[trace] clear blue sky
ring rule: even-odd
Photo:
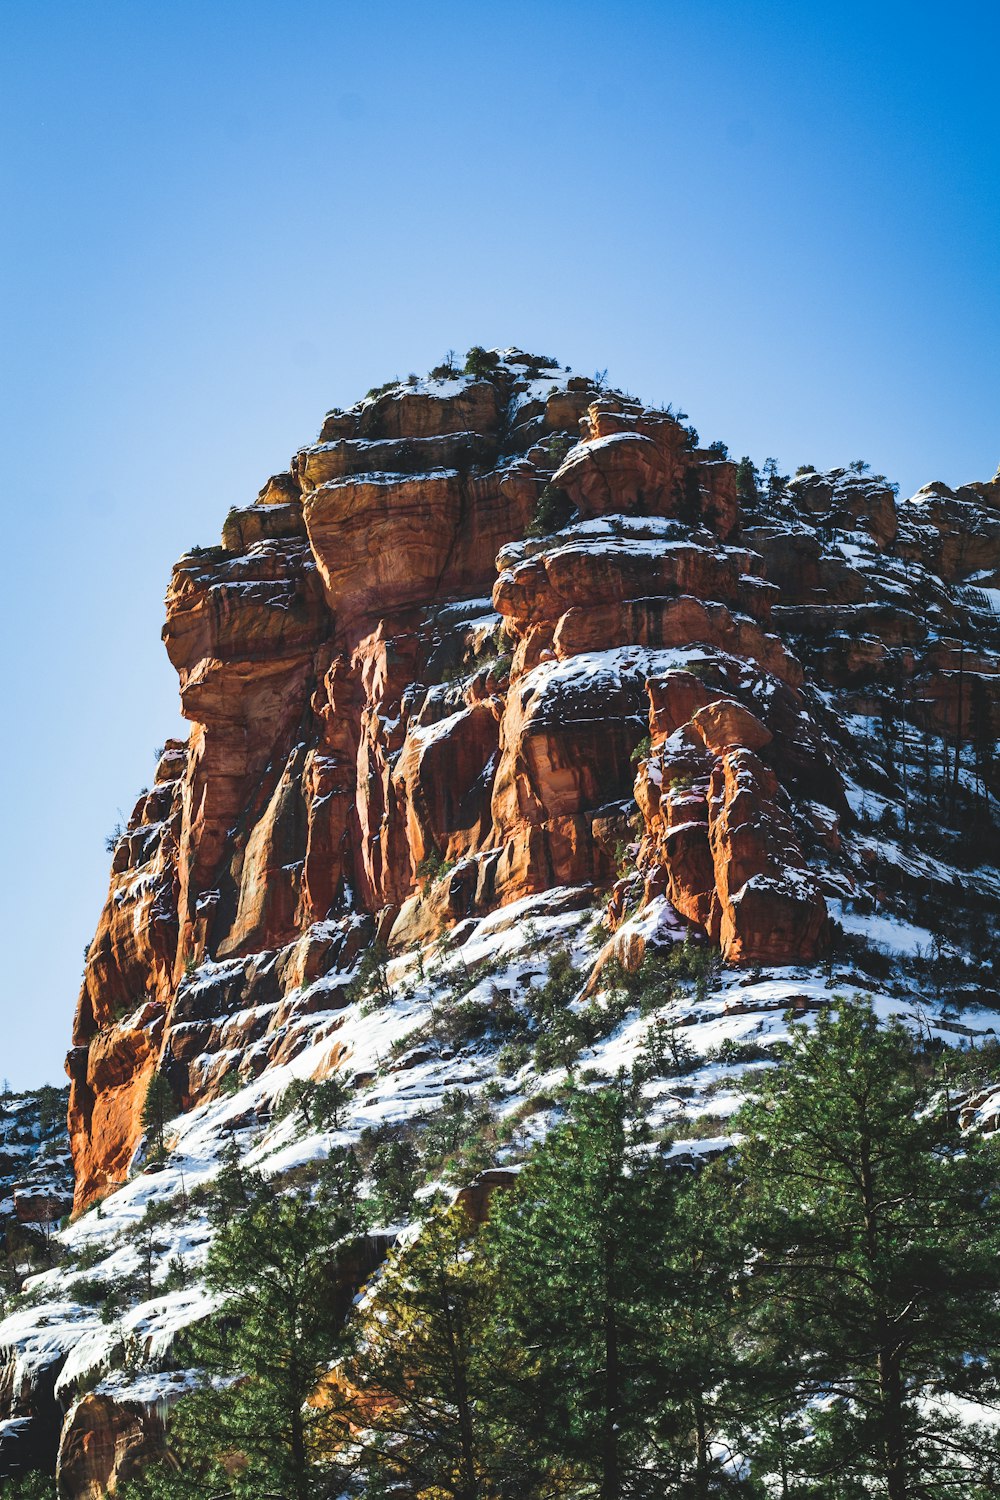
[[[867,459],[911,491],[927,480],[990,477],[1000,460],[1000,126],[996,71],[1000,26],[995,5],[719,3],[625,0],[433,4],[288,0],[5,0],[0,11],[0,125],[4,511],[3,962],[0,972],[0,1072],[20,1086],[60,1078],[81,964],[106,889],[105,835],[153,772],[152,748],[177,728],[175,681],[159,642],[163,593],[173,559],[190,544],[216,541],[223,517],[316,433],[323,410],[471,344],[521,344],[688,411],[704,438],[789,465]]]

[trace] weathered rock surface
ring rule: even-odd
[[[182,557],[170,582],[164,638],[191,733],[164,748],[154,779],[113,841],[109,896],[89,948],[68,1063],[77,1211],[117,1188],[107,1213],[80,1218],[61,1233],[81,1284],[43,1273],[42,1301],[8,1313],[0,1394],[0,1477],[58,1461],[63,1500],[109,1494],[161,1443],[164,1409],[189,1380],[179,1333],[206,1310],[198,1278],[210,1232],[199,1198],[230,1147],[252,1162],[284,1158],[295,1173],[327,1150],[318,1130],[304,1150],[280,1104],[289,1076],[319,1080],[347,1064],[360,1085],[349,1128],[359,1143],[371,1120],[420,1111],[454,1091],[486,1086],[482,1034],[465,1046],[413,1019],[511,1005],[543,979],[553,945],[571,943],[584,997],[599,1003],[607,964],[630,971],[679,942],[722,951],[725,990],[664,1001],[671,1022],[703,1029],[715,1049],[724,1017],[746,1016],[732,1039],[752,1043],[767,1011],[818,1008],[827,986],[799,966],[850,952],[867,911],[877,932],[899,931],[919,970],[931,884],[967,957],[996,906],[991,854],[969,856],[932,803],[966,798],[965,839],[1000,788],[1000,479],[955,490],[934,483],[906,502],[862,465],[750,486],[719,444],[704,450],[682,420],[511,349],[475,361],[479,374],[394,385],[326,418],[318,439],[224,518],[221,544]],[[34,1143],[33,1165],[14,1149],[0,1166],[9,1226],[41,1243],[66,1204],[65,1172]],[[131,1304],[116,1327],[103,1318],[93,1290],[117,1284],[137,1218],[159,1198],[181,1204],[169,1235],[183,1266],[132,1271]],[[147,1088],[159,1071],[176,1106],[165,1161],[149,1160],[141,1124]],[[391,951],[389,996],[358,995],[359,959]],[[628,1020],[585,1052],[608,1078],[620,1067]],[[505,1176],[486,1171],[464,1195],[477,1216]],[[918,799],[930,837],[914,836]],[[534,1059],[523,1092],[542,1084]]]
[[[90,948],[68,1065],[78,1210],[124,1177],[140,1149],[142,1104],[153,1069],[161,1068],[183,1109],[211,1096],[235,1067],[244,1078],[297,1054],[323,1005],[334,1037],[352,963],[376,934],[398,948],[553,885],[610,892],[632,847],[648,899],[663,893],[735,963],[812,960],[831,931],[823,892],[865,878],[838,868],[841,822],[852,815],[828,722],[830,693],[843,694],[842,712],[874,717],[891,694],[915,723],[967,742],[1000,730],[1000,667],[989,604],[1000,561],[996,483],[951,491],[937,484],[901,504],[888,484],[855,468],[802,473],[771,500],[737,502],[735,467],[720,447],[704,450],[679,420],[518,351],[505,351],[486,375],[407,382],[326,417],[319,438],[224,521],[222,545],[182,558],[170,582],[164,637],[192,731],[186,744],[171,743],[114,850],[109,900]],[[305,977],[329,977],[302,1014],[298,991]]]
[[[98,1500],[115,1493],[118,1486],[136,1475],[162,1444],[163,1424],[144,1404],[118,1402],[104,1394],[87,1394],[74,1406],[63,1430],[58,1459],[57,1482],[60,1495],[77,1500]]]
[[[826,905],[794,832],[777,775],[759,757],[776,744],[773,731],[734,696],[706,699],[706,688],[687,672],[673,672],[649,684],[652,749],[640,768],[635,791],[646,829],[638,863],[652,889],[665,888],[675,908],[707,931],[732,961],[782,963],[792,953],[805,960],[816,957],[827,934]],[[745,693],[749,685],[770,706],[766,680],[744,680],[732,685]]]

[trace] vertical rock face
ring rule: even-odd
[[[732,961],[782,963],[792,954],[807,961],[820,953],[827,935],[826,906],[815,875],[807,866],[778,776],[764,757],[781,766],[782,746],[791,740],[788,717],[806,719],[800,695],[768,676],[720,663],[729,690],[725,697],[712,697],[710,688],[687,672],[674,672],[649,684],[653,745],[636,781],[636,797],[645,825],[641,864],[664,875],[669,898],[681,913],[703,927]],[[842,809],[844,796],[836,774],[816,744],[812,772],[825,778],[828,800]],[[738,692],[760,705],[784,732],[777,735],[734,696]],[[809,736],[808,720],[798,728],[802,740]]]
[[[78,1210],[123,1178],[142,1139],[142,1105],[153,1070],[161,1070],[182,1109],[210,1095],[234,1067],[249,1077],[303,1046],[302,981],[342,969],[375,936],[402,948],[459,921],[558,884],[612,889],[628,849],[647,897],[663,894],[735,962],[811,960],[829,934],[824,889],[847,800],[824,727],[824,690],[862,692],[866,682],[900,682],[928,720],[960,735],[1000,720],[997,657],[975,649],[970,617],[944,591],[943,577],[994,589],[1000,581],[1000,532],[993,489],[931,487],[900,507],[887,485],[851,470],[798,476],[773,503],[737,501],[736,470],[719,445],[704,450],[678,420],[513,349],[479,362],[480,373],[393,386],[325,419],[319,438],[223,523],[222,546],[192,551],[176,565],[168,593],[164,643],[178,674],[189,740],[166,745],[155,777],[114,846],[109,898],[90,948],[68,1064]],[[910,594],[857,559],[866,550],[912,572]],[[343,994],[335,982],[311,1005],[329,1004],[332,1033]],[[955,633],[930,639],[928,617],[935,609]]]
[[[160,1420],[145,1407],[134,1403],[121,1403],[101,1394],[89,1394],[77,1402],[64,1428],[58,1459],[57,1476],[60,1494],[73,1496],[75,1500],[97,1500],[114,1493],[119,1485],[136,1476],[152,1454],[157,1452],[162,1441],[163,1428]]]
[[[77,1176],[76,1205],[91,1200],[124,1175],[135,1144],[146,1087],[159,1053],[167,1010],[174,991],[178,946],[179,852],[183,821],[183,789],[188,753],[184,743],[168,742],[159,761],[152,789],[140,798],[125,829],[114,843],[109,896],[87,953],[84,981],[78,1003],[67,1067],[71,1082],[69,1124]],[[80,1153],[77,1142],[90,1142],[88,1151]]]

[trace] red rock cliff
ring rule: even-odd
[[[486,909],[557,884],[612,889],[627,844],[646,897],[662,892],[734,962],[809,960],[822,950],[829,923],[814,850],[834,844],[845,797],[820,724],[822,708],[796,651],[807,649],[815,681],[842,684],[903,671],[938,724],[961,727],[974,699],[998,716],[996,662],[919,653],[923,625],[851,566],[823,529],[837,517],[904,557],[916,531],[899,526],[893,492],[847,470],[794,482],[775,511],[738,505],[735,467],[718,449],[702,450],[678,420],[513,350],[482,375],[396,386],[326,418],[320,435],[246,507],[229,512],[219,548],[198,549],[177,563],[167,596],[166,649],[178,673],[189,741],[167,744],[151,791],[141,798],[114,850],[109,898],[89,951],[68,1063],[78,1210],[123,1178],[140,1139],[142,1102],[153,1069],[162,1069],[183,1108],[208,1095],[233,1066],[251,1074],[297,1051],[302,980],[340,969],[373,934],[406,946]],[[1000,513],[989,485],[957,495],[937,485],[912,501],[942,569],[959,578],[1000,565]],[[976,516],[964,554],[953,537]],[[333,1013],[344,997],[332,983],[326,998]]]

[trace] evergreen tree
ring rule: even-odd
[[[313,1119],[317,1126],[336,1130],[340,1128],[343,1112],[353,1096],[355,1087],[352,1070],[345,1068],[339,1068],[327,1078],[317,1083],[313,1099],[312,1108]]]
[[[741,502],[751,504],[759,500],[759,475],[752,461],[749,456],[744,455],[736,466],[736,480],[738,497]]]
[[[412,1216],[414,1197],[420,1164],[420,1154],[414,1142],[405,1135],[393,1135],[379,1142],[373,1153],[369,1169],[375,1190],[365,1201],[364,1213],[368,1222],[383,1225],[404,1222]]]
[[[675,1494],[685,1500],[704,1500],[721,1495],[741,1496],[756,1493],[734,1461],[734,1444],[755,1413],[751,1372],[742,1326],[746,1278],[746,1251],[737,1206],[738,1185],[726,1160],[679,1173],[666,1216],[661,1213],[657,1226],[660,1238],[645,1246],[660,1262],[660,1278],[653,1281],[648,1299],[648,1337],[659,1352],[658,1386],[654,1391],[654,1431],[661,1471],[672,1481]]]
[[[762,1361],[774,1373],[783,1364],[790,1376],[784,1387],[772,1378],[763,1424],[774,1460],[775,1418],[783,1418],[786,1438],[799,1407],[802,1441],[782,1444],[784,1470],[819,1487],[782,1492],[849,1496],[875,1493],[897,1500],[969,1494],[996,1481],[994,1446],[982,1433],[947,1416],[949,1397],[991,1400],[997,1398],[1000,1278],[995,1148],[962,1135],[940,1099],[931,1073],[901,1025],[880,1028],[871,1007],[838,1001],[839,1012],[820,1015],[814,1030],[796,1031],[788,1063],[755,1079],[752,1098],[738,1119],[754,1237],[761,1247],[753,1321]]]
[[[459,1500],[482,1500],[499,1495],[498,1453],[490,1444],[486,1417],[496,1397],[496,1369],[488,1357],[487,1324],[489,1301],[481,1262],[474,1260],[471,1245],[472,1225],[462,1207],[457,1206],[433,1216],[413,1243],[391,1253],[353,1330],[353,1351],[344,1368],[345,1378],[356,1394],[351,1420],[361,1430],[360,1445],[366,1497],[398,1492]]]
[[[51,1085],[43,1085],[37,1092],[39,1131],[41,1140],[47,1140],[52,1134],[65,1132],[66,1124],[66,1099],[60,1090]]]
[[[354,1093],[353,1075],[349,1069],[338,1069],[325,1080],[295,1079],[283,1090],[278,1107],[279,1118],[297,1111],[306,1130],[328,1128],[339,1129],[343,1111]]]
[[[158,1070],[152,1074],[148,1085],[142,1113],[142,1125],[155,1156],[163,1156],[165,1148],[164,1135],[166,1125],[176,1112],[176,1107],[171,1088],[162,1072]]]
[[[333,1147],[319,1165],[317,1177],[317,1192],[328,1208],[346,1222],[359,1219],[358,1189],[364,1174],[356,1153],[353,1148]]]
[[[4,1479],[2,1489],[5,1500],[56,1500],[57,1495],[55,1480],[49,1475],[38,1471]]]
[[[374,997],[379,1005],[385,1005],[391,1001],[392,993],[388,978],[388,967],[391,957],[388,945],[383,941],[376,938],[362,954],[358,965],[357,974],[347,989],[351,999],[362,999],[367,996]]]
[[[546,980],[540,985],[532,988],[526,998],[526,1009],[534,1027],[536,1036],[534,1054],[535,1066],[540,1072],[555,1067],[571,1068],[582,1047],[591,1039],[587,1018],[570,1007],[581,986],[581,977],[574,968],[570,954],[565,949],[558,949],[548,960]]]
[[[212,1496],[222,1500],[318,1500],[341,1492],[340,1477],[328,1454],[339,1398],[332,1389],[322,1403],[310,1403],[341,1338],[348,1294],[336,1295],[338,1252],[344,1253],[353,1227],[350,1213],[304,1194],[282,1193],[256,1174],[229,1170],[206,1270],[206,1283],[220,1301],[219,1310],[196,1335],[193,1354],[219,1380],[180,1402],[171,1423],[169,1451],[163,1463],[134,1488],[137,1496]],[[243,1197],[242,1209],[234,1212],[234,1202]]]
[[[509,1450],[519,1452],[526,1471],[518,1494],[599,1496],[601,1500],[661,1496],[671,1484],[678,1495],[707,1496],[727,1485],[725,1470],[712,1449],[721,1402],[718,1394],[726,1368],[733,1285],[730,1262],[722,1252],[724,1219],[697,1206],[682,1175],[642,1148],[626,1090],[615,1088],[576,1097],[568,1121],[555,1130],[508,1194],[496,1195],[478,1249],[490,1265],[497,1306],[492,1339],[509,1351],[507,1366],[497,1377],[497,1417]]]

